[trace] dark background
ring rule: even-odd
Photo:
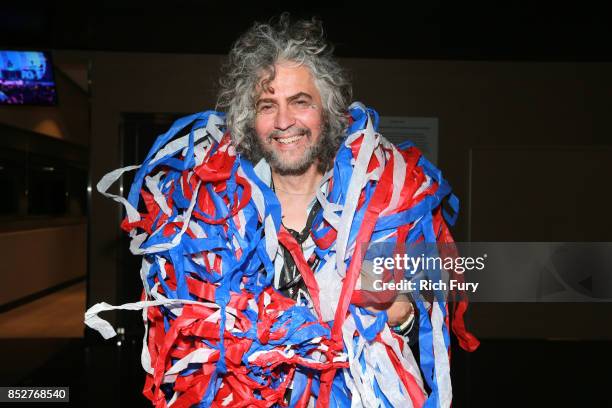
[[[395,3],[385,2],[362,4],[355,2],[307,2],[297,5],[279,1],[230,5],[219,2],[183,1],[156,3],[141,1],[106,1],[77,5],[70,2],[47,2],[37,5],[3,4],[0,37],[5,46],[107,51],[226,54],[236,37],[255,21],[265,21],[283,11],[290,11],[296,17],[318,16],[325,22],[328,36],[337,45],[337,55],[341,57],[428,59],[564,61],[609,61],[611,56],[609,13],[606,6],[595,2],[578,2],[542,4],[523,2],[458,3],[452,4],[439,1]],[[214,33],[214,40],[203,41],[202,36]]]

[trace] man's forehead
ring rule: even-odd
[[[318,91],[315,83],[309,68],[305,65],[291,62],[284,62],[275,64],[273,73],[269,71],[262,72],[256,87],[256,100],[267,98],[277,98],[280,93],[283,98],[290,98],[302,93],[302,96],[313,97]]]

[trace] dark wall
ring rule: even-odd
[[[123,214],[119,204],[97,193],[95,186],[103,175],[121,166],[122,160],[120,137],[122,113],[149,113],[166,112],[189,113],[214,108],[215,78],[223,59],[219,56],[151,54],[96,53],[92,59],[92,106],[91,177],[94,192],[91,199],[89,277],[90,288],[89,305],[102,301],[115,304],[135,299],[119,299],[117,288],[121,285],[121,279],[117,275],[117,264],[120,251],[119,244],[120,232],[118,226]],[[139,271],[134,269],[133,274],[139,275]]]
[[[0,292],[0,306],[86,275],[87,237],[87,224],[85,204],[89,135],[89,95],[62,70],[65,60],[64,56],[54,54],[54,64],[58,98],[58,106],[0,106],[0,159],[3,169],[1,194],[5,204],[0,219],[0,257],[4,260],[1,269],[5,280]],[[77,53],[70,65],[72,69],[87,72],[86,55]],[[41,165],[56,167],[53,173],[41,173]],[[17,209],[6,208],[6,204],[12,200],[18,201]],[[62,205],[54,207],[54,203],[61,202],[66,195],[65,209]],[[9,169],[3,159],[7,159],[15,168]],[[19,179],[12,184],[7,178]]]
[[[455,233],[457,240],[468,239],[469,173],[469,149],[485,147],[496,149],[512,146],[584,146],[609,144],[612,125],[607,118],[608,107],[612,99],[612,64],[433,61],[346,60],[354,75],[356,98],[375,107],[383,115],[430,116],[439,117],[439,165],[461,200],[462,210]],[[575,236],[566,235],[560,240],[589,238],[577,230]],[[536,240],[536,236],[525,231],[523,241]],[[504,214],[503,201],[497,211],[500,217]],[[473,240],[494,238],[471,236]],[[508,239],[499,232],[498,240]],[[523,166],[518,159],[515,166]]]

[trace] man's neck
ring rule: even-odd
[[[318,170],[316,165],[314,163],[305,173],[298,175],[283,175],[279,174],[272,169],[272,177],[275,191],[297,196],[302,195],[303,196],[314,193],[320,183],[323,176]]]
[[[315,192],[319,185],[323,175],[317,171],[317,166],[313,165],[304,174],[295,176],[281,175],[272,171],[273,186],[282,208],[282,222],[285,227],[297,231],[301,231],[305,228],[307,221],[307,209],[315,196]]]

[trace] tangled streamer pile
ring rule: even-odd
[[[430,302],[418,296],[420,367],[404,339],[388,328],[385,311],[374,313],[365,308],[367,292],[356,289],[365,245],[372,242],[453,242],[444,220],[455,222],[440,206],[445,197],[456,213],[458,202],[440,172],[409,143],[397,148],[377,133],[378,114],[356,102],[350,107],[351,123],[331,170],[324,176],[317,199],[322,206],[314,218],[311,235],[315,243],[314,254],[303,254],[299,245],[281,223],[281,205],[269,185],[270,169],[264,160],[256,166],[235,153],[221,113],[209,111],[182,118],[158,138],[142,164],[109,172],[98,184],[98,191],[124,205],[127,215],[121,226],[131,235],[130,251],[142,257],[141,277],[145,289],[142,301],[115,307],[101,302],[85,312],[86,324],[108,338],[116,335],[112,327],[97,314],[110,309],[142,310],[145,331],[141,363],[148,374],[143,393],[157,407],[281,407],[306,407],[315,402],[317,407],[448,407],[452,397],[450,378],[448,308],[443,297]],[[311,308],[295,302],[273,289],[275,266],[282,254],[282,246],[290,251],[312,297]],[[478,343],[463,327],[464,302],[457,302],[453,327],[463,348],[474,349]],[[138,169],[127,200],[106,191],[126,171]],[[319,257],[314,271],[305,260],[311,256]]]

